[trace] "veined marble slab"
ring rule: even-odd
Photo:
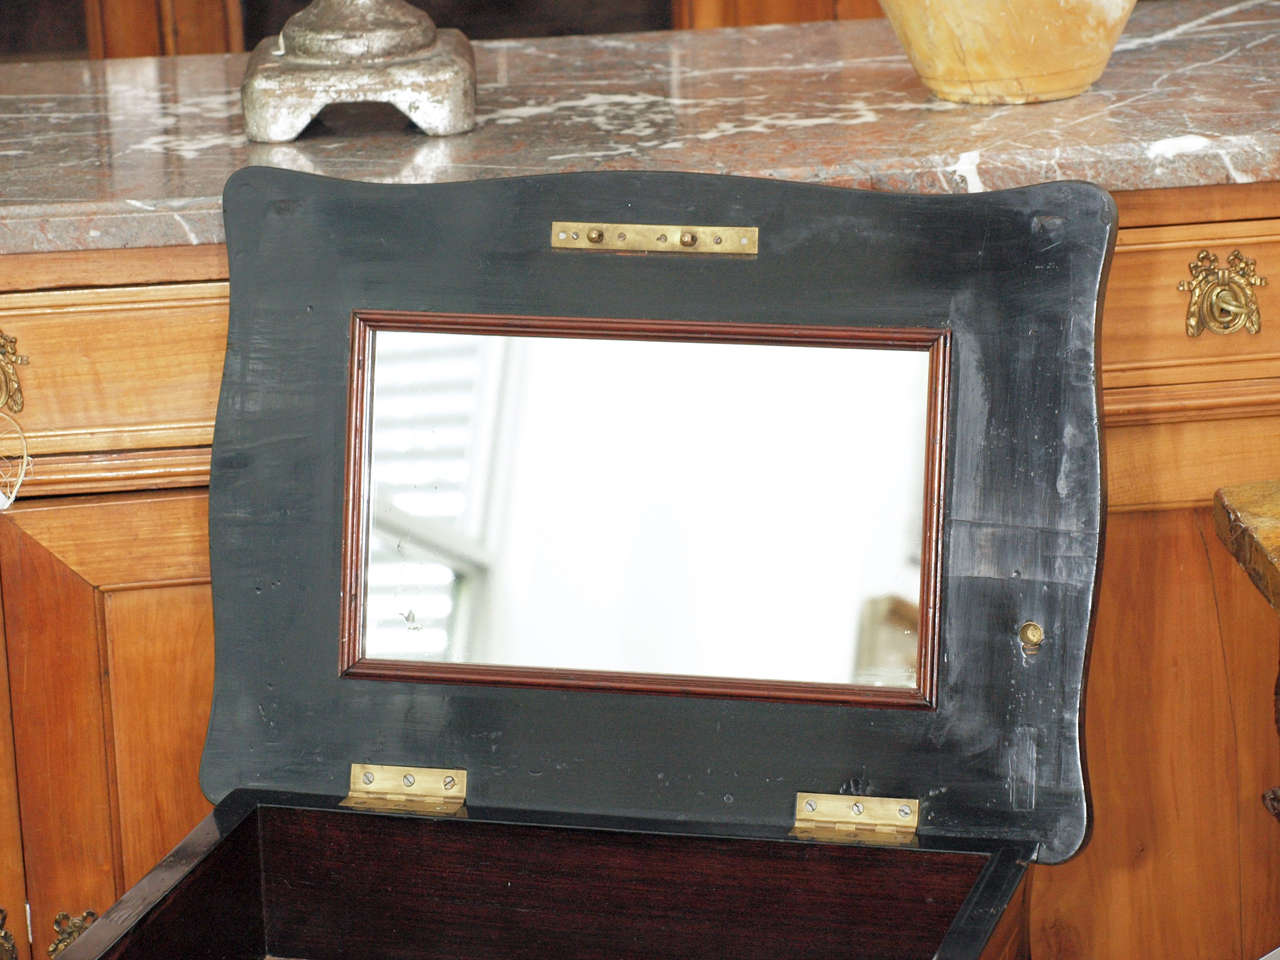
[[[1092,90],[1072,100],[1036,105],[980,107],[940,102],[919,82],[885,21],[852,21],[752,28],[477,43],[479,128],[446,139],[421,136],[389,109],[331,114],[292,144],[250,144],[244,137],[238,90],[247,57],[237,55],[0,65],[0,253],[212,243],[223,239],[219,196],[226,177],[241,165],[264,164],[356,179],[425,182],[592,169],[684,170],[774,177],[895,191],[958,192],[1002,188],[1055,179],[1088,179],[1114,190],[1280,180],[1280,0],[1155,0],[1139,4],[1106,71]]]

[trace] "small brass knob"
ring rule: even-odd
[[[695,246],[698,240],[697,234],[691,231],[685,231],[681,233],[679,243],[685,247],[691,247]]]
[[[1018,634],[1025,655],[1032,656],[1038,653],[1045,639],[1043,627],[1034,621],[1025,621],[1019,629]]]
[[[587,231],[587,238],[590,243],[601,243],[604,238],[603,230],[597,228],[593,228]]]

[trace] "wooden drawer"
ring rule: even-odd
[[[1101,353],[1103,386],[1109,390],[1165,385],[1257,380],[1280,375],[1280,219],[1230,223],[1121,230],[1106,296]],[[1189,265],[1203,248],[1218,256],[1222,268],[1233,249],[1256,261],[1259,275],[1272,279],[1270,285],[1253,288],[1261,309],[1261,333],[1240,332],[1223,335],[1207,331],[1193,338],[1186,334],[1186,316],[1189,294],[1178,290],[1179,281],[1190,280]]]
[[[1280,473],[1280,445],[1269,440],[1280,432],[1280,219],[1121,230],[1107,290],[1101,334],[1101,369],[1110,509],[1125,510],[1208,505],[1217,486],[1265,478]],[[1222,267],[1234,249],[1257,262],[1257,272],[1272,283],[1253,288],[1261,310],[1261,332],[1220,335],[1207,330],[1192,338],[1185,333],[1189,294],[1178,289],[1179,281],[1192,279],[1188,267],[1203,248],[1217,255]]]
[[[23,494],[185,485],[205,482],[226,335],[227,285],[221,282],[136,287],[98,288],[0,295],[0,329],[17,339],[17,348],[30,362],[18,368],[25,404],[15,416],[26,434],[33,463]]]

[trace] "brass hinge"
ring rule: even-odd
[[[673,225],[554,221],[551,225],[550,243],[553,248],[615,252],[654,252],[749,256],[758,254],[758,228],[741,226]]]
[[[919,818],[919,803],[914,799],[805,793],[798,793],[796,797],[795,820],[792,833],[797,837],[829,841],[871,843],[886,845],[902,845],[914,842]]]
[[[439,816],[463,815],[467,786],[466,770],[404,767],[353,763],[351,767],[349,793],[339,805],[383,812],[408,812]]]

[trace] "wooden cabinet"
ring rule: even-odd
[[[212,621],[208,579],[207,497],[200,491],[31,499],[0,515],[0,587],[2,591],[23,854],[36,953],[54,939],[53,919],[59,913],[101,912],[133,884],[209,810],[196,778],[212,689]]]
[[[1280,827],[1263,809],[1258,795],[1280,782],[1280,755],[1271,716],[1277,637],[1274,616],[1214,537],[1207,509],[1216,486],[1280,476],[1280,247],[1280,205],[1271,186],[1120,196],[1123,228],[1107,296],[1101,345],[1111,513],[1086,708],[1086,742],[1094,808],[1092,843],[1065,866],[1034,869],[1028,893],[1032,955],[1044,958],[1216,957],[1253,960],[1280,944]],[[148,253],[135,251],[0,258],[0,289],[25,291],[0,294],[0,327],[31,360],[20,372],[28,404],[18,418],[31,438],[36,463],[20,504],[0,516],[0,574],[7,659],[0,662],[0,751],[0,900],[20,946],[24,946],[22,890],[31,901],[38,957],[52,937],[52,914],[105,908],[206,809],[195,781],[212,674],[203,490],[226,321],[225,259],[217,247]],[[1273,284],[1257,290],[1263,317],[1261,334],[1185,335],[1187,266],[1204,247],[1224,259],[1238,247]]]
[[[0,294],[0,325],[30,362],[19,369],[26,406],[18,415],[34,458],[21,501],[0,516],[0,577],[5,653],[0,666],[0,903],[22,958],[28,955],[24,902],[30,903],[32,955],[39,958],[54,939],[54,917],[104,910],[175,844],[208,810],[196,778],[212,689],[212,627],[208,578],[207,494],[208,452],[226,330],[226,284],[219,282],[155,284]],[[50,257],[41,280],[57,284],[60,258]]]

